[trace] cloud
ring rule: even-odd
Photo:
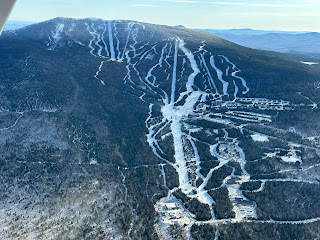
[[[247,6],[262,7],[279,8],[299,7],[303,7],[308,5],[296,4],[269,4],[253,3],[235,2],[208,2],[212,4],[223,5],[243,5]]]
[[[138,4],[134,5],[131,6],[135,7],[159,7],[159,5],[144,4],[143,4]]]
[[[240,2],[236,2],[216,1],[209,1],[209,2],[193,0],[166,0],[166,2],[177,3],[191,3],[208,4],[225,5],[244,6],[258,7],[277,8],[290,8],[305,7],[320,6],[319,0],[314,1],[312,0],[307,1],[307,0],[302,4],[300,3],[302,2],[297,3],[292,1],[288,3],[280,3],[276,4],[270,3],[258,3]]]
[[[225,5],[249,5],[245,3],[234,2],[208,2],[212,4]]]
[[[203,5],[203,2],[192,0],[165,0],[165,2],[176,3],[189,3],[193,4],[194,3],[198,4],[199,2],[199,4],[202,3]],[[163,0],[162,1],[163,3]]]
[[[185,0],[172,0],[169,2],[182,3],[201,3],[199,1]]]

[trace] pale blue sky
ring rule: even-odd
[[[248,28],[274,30],[315,31],[320,32],[320,0],[211,0],[18,0],[10,18],[12,20],[41,21],[53,18],[58,16],[80,18],[91,17],[107,19],[126,19],[159,24],[172,25],[183,25],[190,28],[215,28],[213,29]]]

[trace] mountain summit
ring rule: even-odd
[[[0,238],[47,239],[275,239],[315,239],[319,235],[320,203],[316,196],[320,195],[319,178],[319,120],[319,72],[304,64],[278,58],[274,53],[245,48],[210,34],[189,29],[156,25],[130,21],[106,21],[99,19],[79,19],[58,18],[4,33],[0,41],[0,107],[1,190]]]

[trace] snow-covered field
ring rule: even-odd
[[[320,63],[318,62],[309,62],[301,61],[301,63],[308,65],[317,65]]]
[[[268,136],[261,134],[257,133],[252,135],[251,134],[251,138],[255,141],[260,142],[268,142],[269,140]]]

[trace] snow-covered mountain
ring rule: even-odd
[[[58,18],[12,31],[5,31],[0,41],[0,120],[0,159],[1,165],[0,238],[49,239],[287,239],[316,239],[319,234],[320,207],[319,194],[319,104],[319,72],[306,64],[281,59],[273,53],[245,48],[208,33],[177,27],[162,26],[130,21],[106,21],[99,19],[78,19]]]

